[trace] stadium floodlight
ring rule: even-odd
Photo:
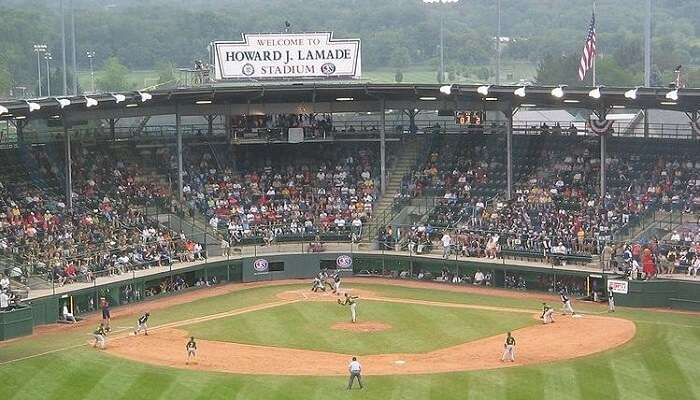
[[[210,100],[199,100],[194,103],[198,105],[203,105],[212,104],[212,101]]]
[[[536,107],[536,104],[524,103],[519,106],[521,107],[525,107],[529,108]]]
[[[519,88],[514,91],[514,95],[523,98],[526,96],[526,89],[524,86]]]
[[[117,104],[122,102],[126,100],[126,96],[122,94],[112,94],[112,96]]]
[[[23,120],[27,118],[26,116],[19,116],[15,117],[15,120]]]
[[[679,98],[679,91],[678,89],[674,89],[666,94],[665,97],[665,98],[673,101],[677,101]]]
[[[429,96],[422,96],[424,97],[419,97],[419,100],[424,101],[432,101],[437,100],[437,97]]]
[[[29,112],[31,112],[36,111],[41,109],[41,105],[35,102],[26,101],[29,108]]]
[[[489,93],[490,87],[492,86],[488,85],[482,85],[484,86],[479,86],[477,89],[477,93],[481,94],[483,96],[487,96]]]
[[[5,107],[1,105],[0,106],[0,115],[9,113],[9,110]]]
[[[496,97],[486,97],[485,100],[488,101],[497,101],[500,100]]]
[[[662,105],[670,106],[674,106],[678,104],[677,102],[673,101],[664,101],[659,103]]]
[[[590,97],[597,100],[601,98],[601,86],[599,86],[589,92],[589,97]]]
[[[61,109],[62,109],[70,105],[71,103],[71,101],[69,99],[65,98],[58,99],[58,97],[56,100],[59,104]]]
[[[89,97],[85,96],[86,103],[86,107],[88,108],[99,105],[98,104],[98,102],[96,99]]]
[[[338,101],[354,101],[354,98],[352,97],[339,97],[334,100]]]
[[[552,96],[556,97],[557,98],[561,98],[564,96],[564,92],[563,88],[567,86],[565,85],[559,85],[558,87],[554,88],[551,92]]]
[[[452,89],[452,85],[444,85],[439,88],[440,93],[444,94],[445,95],[451,95]]]
[[[150,93],[144,92],[138,92],[141,98],[141,102],[145,102],[152,99],[152,95]]]
[[[636,100],[639,87],[637,87],[637,88],[629,90],[624,93],[625,98],[633,100]]]

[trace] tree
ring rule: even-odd
[[[561,84],[574,85],[581,85],[577,73],[580,59],[580,55],[573,54],[565,55],[557,57],[550,54],[543,58],[538,65],[535,79],[538,84],[543,85],[557,85]]]
[[[4,96],[9,95],[10,91],[12,87],[12,78],[9,71],[4,64],[0,61],[0,97]]]
[[[110,57],[105,63],[96,80],[96,84],[101,91],[115,91],[131,89],[132,85],[129,83],[128,78],[129,71],[127,67],[120,63],[119,59],[116,57]]]
[[[597,84],[613,86],[633,86],[643,84],[643,75],[639,73],[636,74],[632,73],[630,69],[626,69],[619,65],[615,57],[599,57],[596,64]]]
[[[491,74],[491,72],[489,68],[484,66],[484,67],[479,68],[476,72],[478,79],[485,82],[486,81],[490,78]]]
[[[158,80],[158,84],[160,85],[174,81],[175,77],[173,71],[175,66],[171,63],[159,63],[157,67],[158,75],[159,76]]]
[[[395,82],[400,83],[403,81],[404,77],[404,76],[401,70],[397,70],[394,77],[395,81]]]

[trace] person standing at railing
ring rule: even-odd
[[[443,251],[442,258],[446,259],[447,257],[448,259],[451,249],[451,243],[452,241],[450,236],[448,232],[446,230],[441,238],[441,242],[443,247]]]

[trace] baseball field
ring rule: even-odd
[[[555,315],[555,324],[543,325],[539,319],[543,300],[560,309],[559,299],[549,294],[386,280],[344,280],[345,291],[358,297],[358,323],[350,323],[350,307],[338,304],[336,294],[309,292],[309,283],[298,281],[229,285],[197,290],[114,309],[106,350],[93,349],[91,333],[99,322],[100,315],[90,315],[77,324],[40,327],[33,336],[0,344],[0,398],[19,399],[239,399],[562,399],[700,399],[700,346],[700,320],[697,314],[620,308],[612,315],[601,305],[573,302],[581,317]],[[362,363],[364,389],[347,390],[347,365],[353,355]],[[516,341],[516,362],[500,362],[506,331],[512,331]],[[138,315],[150,311],[149,336],[132,334]],[[185,344],[190,336],[195,336],[198,346],[196,361],[186,364]]]

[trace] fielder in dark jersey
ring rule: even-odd
[[[104,326],[106,331],[108,332],[111,330],[110,323],[111,321],[110,306],[109,302],[105,300],[107,299],[102,298],[101,301],[100,307],[101,307],[103,323]]]
[[[507,337],[504,344],[504,351],[502,356],[501,361],[509,361],[514,362],[515,346],[516,342],[514,338],[512,337],[511,332],[507,332]]]
[[[191,358],[192,358],[196,357],[197,345],[194,339],[194,337],[191,337],[189,341],[188,341],[186,345],[187,355],[187,359],[186,364],[188,364]]]
[[[149,318],[151,313],[147,312],[138,318],[136,330],[135,328],[134,333],[134,335],[136,335],[141,331],[143,330],[145,335],[148,336],[147,325],[148,318]]]

